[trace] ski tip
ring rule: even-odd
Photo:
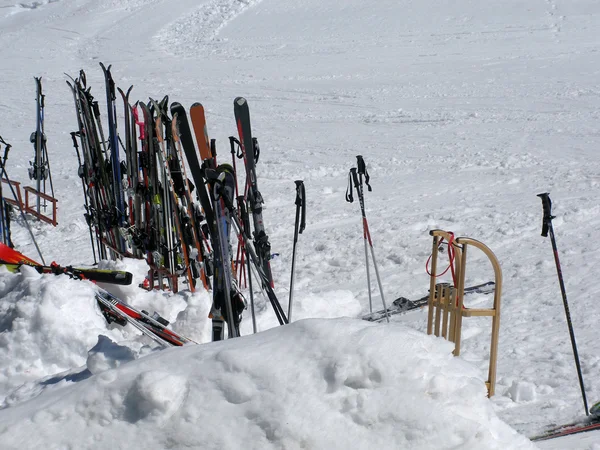
[[[202,108],[203,110],[203,105],[199,102],[195,102],[191,105],[190,109],[198,108]]]
[[[240,106],[242,106],[247,103],[246,99],[243,97],[236,97],[234,101],[234,105],[236,104]]]

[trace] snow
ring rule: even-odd
[[[240,94],[249,100],[254,132],[262,144],[257,179],[266,203],[263,216],[276,258],[272,262],[277,294],[286,310],[291,262],[296,178],[305,180],[308,204],[307,228],[298,241],[293,325],[280,328],[265,298],[257,297],[259,334],[253,336],[250,316],[244,318],[240,340],[210,344],[209,296],[206,292],[170,294],[138,290],[145,267],[138,261],[103,264],[133,271],[134,285],[113,291],[133,306],[159,312],[178,331],[203,345],[160,351],[132,328],[107,327],[95,305],[91,284],[24,271],[20,274],[0,273],[0,431],[5,448],[131,448],[134,442],[162,447],[343,448],[528,448],[529,444],[504,424],[530,437],[552,424],[569,423],[584,415],[549,239],[540,238],[542,210],[536,194],[550,191],[556,217],[554,224],[589,403],[600,400],[600,387],[595,379],[600,359],[595,343],[597,321],[595,241],[600,212],[597,202],[600,101],[597,28],[600,23],[600,5],[592,0],[519,2],[348,0],[337,4],[318,1],[67,0],[27,2],[0,0],[0,42],[3,82],[0,86],[0,135],[13,145],[6,167],[10,177],[28,185],[27,170],[32,154],[29,136],[34,127],[34,76],[43,76],[49,156],[59,203],[59,227],[31,223],[46,261],[85,266],[93,263],[75,157],[69,133],[75,129],[75,110],[63,76],[83,69],[104,114],[104,88],[99,61],[112,65],[117,86],[134,85],[132,99],[167,95],[187,106],[198,100],[206,106],[209,134],[219,141],[219,161],[229,161],[227,137],[235,132],[231,103]],[[359,207],[344,201],[348,171],[360,153],[365,159],[374,191],[366,193],[366,209],[387,301],[400,296],[420,298],[430,285],[423,267],[432,247],[427,231],[438,227],[482,241],[496,253],[503,267],[504,283],[496,397],[486,401],[483,383],[489,352],[489,321],[484,318],[465,318],[461,358],[453,358],[446,342],[425,336],[426,310],[395,317],[392,324],[371,325],[356,319],[369,310]],[[539,444],[540,448],[597,449],[598,431]],[[493,272],[483,258],[471,253],[466,283],[488,282]],[[33,243],[19,218],[12,232],[19,251],[37,259]],[[482,307],[490,306],[490,296],[474,296],[467,301]],[[125,431],[132,441],[117,439]],[[374,287],[374,305],[381,301]]]
[[[385,327],[352,319],[309,319],[238,340],[157,352],[116,368],[110,368],[74,385],[50,392],[36,399],[37,411],[32,414],[30,401],[0,412],[1,436],[4,448],[63,448],[74,443],[80,448],[129,448],[122,436],[135,437],[135,445],[143,447],[243,448],[433,448],[533,448],[532,444],[498,419],[487,397],[478,369],[451,355],[451,344],[398,324]]]

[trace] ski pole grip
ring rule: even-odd
[[[299,206],[303,206],[302,205],[304,201],[303,194],[303,181],[301,180],[297,180],[295,181],[296,189],[296,196],[295,205]]]
[[[363,155],[358,155],[356,156],[357,160],[357,169],[358,173],[364,175],[366,172],[366,165],[362,156]]]
[[[357,166],[358,174],[361,175],[360,181],[362,186],[362,176],[366,177],[365,178],[365,184],[367,185],[368,191],[372,191],[372,189],[369,183],[370,177],[366,169],[366,165],[362,156],[361,155],[357,155]]]
[[[301,207],[301,220],[299,230],[299,234],[302,234],[305,228],[306,222],[305,220],[306,212],[305,187],[303,181],[304,180],[295,180],[296,187],[296,191],[297,195],[295,204],[299,207]]]
[[[551,213],[552,204],[548,193],[542,193],[537,195],[537,196],[541,198],[543,209],[543,220],[541,236],[547,237],[549,228],[549,224],[554,217]]]
[[[235,137],[233,136],[229,136],[230,146],[230,150],[232,155],[234,155],[236,154],[235,149]]]

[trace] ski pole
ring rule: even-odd
[[[548,192],[536,195],[542,199],[543,211],[543,223],[541,236],[546,237],[550,235],[556,266],[558,278],[562,296],[573,352],[585,411],[586,415],[589,416],[588,406],[585,391],[583,379],[577,347],[573,328],[565,288],[554,233],[552,223],[554,217],[551,213],[552,204]]]
[[[368,256],[367,237],[365,226],[365,221],[364,210],[363,213],[363,237],[365,257],[368,290],[369,306],[369,310],[371,314],[373,312],[372,301],[371,289],[370,272],[368,260]],[[363,200],[361,195],[362,191],[362,186],[359,191],[359,183],[356,172],[358,170],[355,168],[351,168],[349,176],[349,185],[346,196],[346,199],[349,203],[353,202],[352,191],[353,186],[356,186],[357,192],[359,192],[359,199]],[[361,203],[361,211],[362,209],[362,201]]]
[[[12,244],[10,238],[10,229],[8,213],[9,214],[8,208],[3,195],[2,188],[2,181],[0,178],[0,242],[12,247]],[[0,169],[4,167],[7,157],[10,146],[5,148],[4,157],[0,161]]]
[[[367,186],[369,191],[373,191],[369,183],[370,178],[367,172],[364,160],[361,155],[357,155],[357,168],[351,168],[349,176],[349,186],[346,195],[346,200],[351,203],[353,202],[352,189],[352,184],[356,188],[361,210],[363,226],[363,235],[365,251],[367,278],[370,311],[372,314],[372,301],[371,292],[370,273],[368,259],[368,251],[367,242],[371,250],[371,254],[381,297],[384,309],[386,310],[386,319],[389,323],[389,312],[387,308],[378,269],[365,211],[363,186],[362,185],[364,176],[364,181]]]
[[[34,245],[43,264],[45,265],[45,261],[42,254],[34,235],[32,230],[26,217],[23,210],[23,206],[18,198],[11,182],[6,171],[5,163],[6,161],[6,157],[11,146],[0,136],[0,143],[5,145],[5,156],[4,161],[0,170],[0,179],[5,178],[7,182],[12,194],[15,201],[18,205],[21,216],[32,239]]]
[[[305,188],[302,180],[295,180],[296,188],[296,198],[295,202],[296,208],[295,225],[293,247],[291,272],[290,291],[288,310],[288,320],[291,324],[292,318],[292,312],[294,285],[295,264],[296,248],[299,234],[302,234],[305,228],[306,203],[305,194]]]

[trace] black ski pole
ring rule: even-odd
[[[306,203],[305,196],[305,187],[302,180],[295,180],[296,188],[296,198],[295,202],[296,208],[295,225],[293,245],[292,261],[291,272],[290,291],[288,309],[288,320],[291,324],[292,318],[292,310],[293,300],[294,284],[295,264],[296,248],[299,234],[302,234],[305,228]]]
[[[554,217],[551,213],[552,204],[548,193],[537,194],[541,198],[543,207],[543,223],[541,236],[546,237],[550,235],[556,266],[566,317],[568,327],[578,376],[583,401],[586,414],[589,416],[588,406],[585,391],[583,379],[577,347],[573,328],[565,288],[554,233],[552,223]]]

